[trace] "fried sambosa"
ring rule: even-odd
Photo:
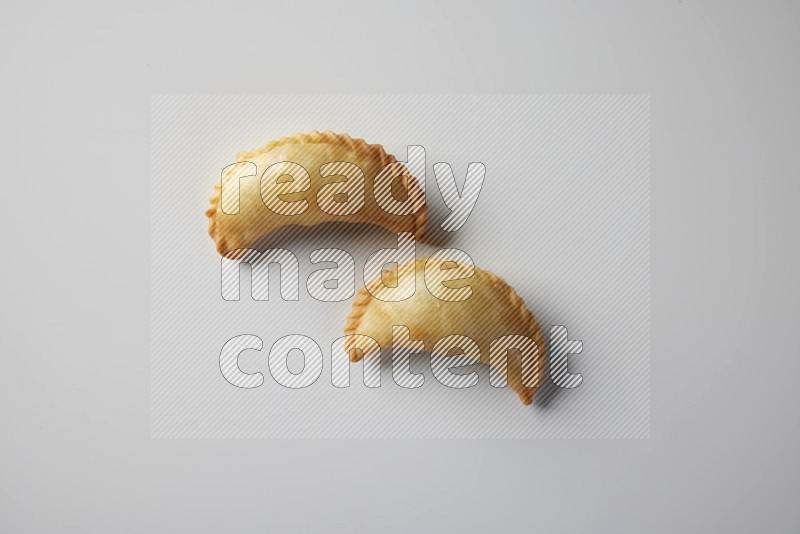
[[[370,144],[345,134],[315,131],[274,140],[261,149],[237,154],[237,162],[223,169],[220,182],[216,183],[210,207],[206,212],[209,222],[209,233],[214,240],[219,254],[226,255],[232,251],[251,248],[273,231],[288,225],[312,226],[333,221],[377,224],[394,233],[411,232],[419,240],[423,240],[427,216],[423,184],[409,172],[408,168],[378,145]]]
[[[544,376],[545,347],[539,326],[519,295],[500,277],[490,272],[437,255],[432,257],[406,263],[394,270],[384,270],[381,276],[370,282],[358,292],[345,327],[345,348],[352,362],[361,360],[376,343],[359,343],[371,337],[380,347],[405,348],[419,348],[419,340],[424,341],[424,350],[444,356],[452,356],[456,347],[459,356],[472,356],[489,365],[493,373],[505,375],[509,386],[516,392],[523,404],[530,404]],[[412,291],[398,291],[410,297],[394,302],[384,298],[404,284],[416,284]],[[392,332],[399,326],[407,327],[409,335],[399,339]]]

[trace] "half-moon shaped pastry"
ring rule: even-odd
[[[289,225],[312,226],[331,221],[377,224],[395,233],[412,232],[419,241],[423,239],[427,217],[423,186],[395,156],[387,154],[381,145],[373,145],[345,134],[313,131],[276,140],[257,150],[237,154],[237,162],[223,169],[221,180],[215,186],[210,208],[205,212],[209,219],[209,233],[214,240],[219,254],[225,255],[234,250],[251,248],[266,235],[281,227]]]
[[[467,336],[475,342],[480,350],[480,362],[489,364],[493,372],[507,373],[507,383],[518,395],[523,404],[530,404],[543,379],[546,350],[539,326],[521,298],[502,278],[490,272],[470,266],[462,271],[462,276],[450,276],[448,281],[437,275],[442,269],[460,265],[438,255],[406,263],[395,270],[385,270],[382,275],[369,283],[358,292],[345,327],[345,348],[352,363],[367,356],[355,340],[364,339],[356,334],[374,339],[383,348],[392,347],[393,326],[401,325],[407,327],[410,335],[400,339],[423,340],[427,352],[435,351],[438,343],[444,338],[456,339],[460,336]],[[384,286],[397,286],[398,275],[402,283],[416,283],[415,291],[411,297],[397,302],[389,302],[378,298]],[[439,291],[443,287],[452,289],[450,301],[447,294]],[[438,347],[452,348],[445,339]],[[462,346],[463,356],[470,356],[466,346]],[[468,296],[464,301],[466,285]],[[408,345],[398,348],[414,348]]]

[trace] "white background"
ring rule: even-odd
[[[797,146],[800,117],[796,71],[800,11],[789,2],[702,2],[400,3],[384,6],[343,2],[266,3],[144,2],[17,3],[4,8],[2,24],[4,201],[0,478],[0,530],[11,532],[357,530],[536,530],[544,532],[793,532],[799,523],[797,350],[793,342],[798,322]],[[152,93],[578,93],[651,94],[652,117],[652,439],[635,441],[151,441],[149,430],[149,106]]]
[[[449,438],[647,438],[650,430],[650,171],[649,99],[645,96],[602,96],[479,97],[446,95],[442,96],[154,97],[152,118],[151,261],[152,436],[162,438],[306,437]],[[454,391],[436,382],[427,355],[412,358],[411,370],[426,376],[420,389],[404,389],[394,383],[388,349],[379,390],[363,386],[363,363],[350,366],[351,386],[344,391],[331,385],[331,358],[345,357],[339,340],[354,301],[319,302],[305,289],[309,275],[324,266],[310,263],[311,251],[333,247],[347,251],[355,260],[355,289],[363,288],[366,258],[379,250],[398,247],[398,234],[374,227],[330,224],[300,230],[285,217],[286,227],[265,237],[256,247],[291,250],[299,264],[299,297],[295,302],[280,299],[277,267],[272,269],[268,302],[251,299],[248,274],[242,277],[239,302],[224,301],[221,296],[221,260],[207,231],[206,208],[221,169],[233,162],[236,143],[248,150],[265,145],[267,140],[314,129],[354,132],[381,143],[404,161],[408,144],[426,147],[426,200],[430,217],[426,239],[414,245],[417,259],[448,247],[465,251],[479,267],[501,275],[528,304],[548,340],[550,325],[566,325],[571,338],[583,341],[583,352],[570,358],[570,370],[585,377],[580,387],[566,391],[546,378],[532,408],[521,405],[514,391],[491,388],[486,366],[472,366],[481,377],[475,388]],[[323,351],[321,377],[302,390],[283,388],[272,378],[267,363],[271,347],[281,337],[298,334],[312,338]],[[440,225],[448,212],[431,168],[438,162],[448,162],[461,185],[469,162],[483,163],[487,172],[477,201],[465,224],[457,232],[444,232]],[[257,389],[236,388],[220,373],[220,352],[227,341],[244,333],[262,338],[263,350],[242,352],[238,363],[246,373],[262,373],[266,382]],[[490,311],[468,306],[471,321],[491,323]],[[258,178],[242,179],[242,194],[258,194]],[[303,369],[303,358],[297,350],[287,358],[294,373]],[[322,180],[316,169],[309,168],[312,181]]]

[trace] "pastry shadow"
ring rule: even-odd
[[[536,408],[543,409],[548,409],[558,397],[560,397],[567,390],[556,385],[550,377],[550,367],[549,352],[545,364],[544,375],[542,384],[537,394],[533,399],[533,403]]]
[[[563,324],[563,314],[557,310],[558,295],[550,295],[545,288],[535,287],[525,292],[536,296],[529,298],[520,293],[529,308],[533,313],[540,328],[545,345],[545,351],[544,374],[540,388],[533,400],[533,406],[541,410],[545,410],[553,406],[569,390],[556,385],[551,378],[550,371],[551,367],[550,340],[550,325]]]
[[[425,243],[435,247],[444,248],[452,239],[457,232],[448,232],[442,229],[441,223],[450,213],[446,206],[439,203],[431,203],[428,207],[428,214],[425,237]]]

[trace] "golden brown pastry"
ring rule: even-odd
[[[209,233],[214,240],[219,254],[225,255],[234,250],[250,248],[270,232],[287,225],[312,226],[330,221],[365,222],[379,225],[394,233],[411,232],[419,240],[423,240],[427,216],[423,185],[393,156],[386,153],[382,146],[369,144],[362,139],[354,139],[345,134],[314,131],[274,140],[261,149],[237,154],[237,162],[225,168],[220,182],[216,183],[210,208],[205,212],[209,219]]]
[[[358,292],[345,327],[345,348],[353,363],[367,356],[359,345],[357,334],[371,337],[383,348],[392,347],[392,331],[395,324],[409,328],[411,340],[423,340],[427,351],[431,351],[440,339],[454,335],[467,336],[475,342],[480,350],[480,361],[490,365],[495,373],[507,373],[507,383],[518,395],[523,404],[530,404],[539,387],[544,373],[545,347],[539,326],[519,295],[501,278],[490,272],[460,263],[455,264],[440,255],[406,263],[395,270],[384,270],[382,276],[372,281]],[[383,286],[398,285],[398,275],[402,284],[416,284],[413,296],[397,302],[390,302],[380,299]],[[439,274],[441,267],[456,267],[461,270],[447,282]],[[442,286],[451,290],[442,292]]]

